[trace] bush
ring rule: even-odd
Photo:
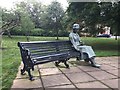
[[[22,36],[26,35],[26,33],[30,36],[51,36],[52,37],[57,36],[57,35],[56,31],[50,30],[44,30],[39,28],[35,28],[35,29],[29,31],[23,30],[21,30],[21,27],[15,27],[14,29],[10,30],[11,35],[22,35]],[[63,35],[64,37],[69,35],[69,32],[65,30],[59,30],[58,36],[62,37]],[[4,33],[5,36],[7,33]]]

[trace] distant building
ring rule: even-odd
[[[110,27],[106,26],[102,29],[104,30],[98,34],[100,35],[102,34],[106,34],[110,35]]]

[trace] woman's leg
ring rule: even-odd
[[[92,66],[95,67],[99,68],[100,66],[100,65],[95,63],[95,57],[93,57],[89,58],[90,61]]]
[[[96,56],[91,46],[79,46],[80,49],[82,53],[86,53],[88,57],[86,58],[86,62],[90,62],[93,67],[95,67],[99,68],[101,66],[97,64],[96,65],[94,58],[95,60],[95,56]],[[84,56],[84,55],[83,54],[83,56]]]
[[[87,53],[89,58],[96,56],[91,46],[79,46],[81,52],[83,53]]]

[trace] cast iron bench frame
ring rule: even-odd
[[[68,66],[67,61],[71,58],[80,58],[80,52],[76,51],[73,46],[71,42],[69,40],[67,41],[40,41],[24,42],[18,42],[18,46],[20,49],[21,56],[24,66],[22,70],[21,68],[21,74],[24,75],[24,72],[27,71],[29,76],[29,78],[31,81],[34,80],[32,75],[31,74],[31,68],[33,72],[34,69],[34,66],[40,64],[42,64],[50,62],[55,62],[56,67],[61,62],[63,62],[67,68],[69,68],[69,64]],[[84,53],[84,58],[88,58],[88,57],[86,53]]]

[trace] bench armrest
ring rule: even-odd
[[[22,46],[21,42],[18,42],[17,44],[18,46],[21,50],[26,52],[29,57],[30,54],[30,50],[29,49]]]
[[[29,49],[25,48],[24,49],[27,54],[28,57],[29,55],[29,58],[31,54]]]
[[[31,54],[29,49],[27,48],[21,47],[22,50],[27,58],[27,59],[31,57],[30,56]]]

